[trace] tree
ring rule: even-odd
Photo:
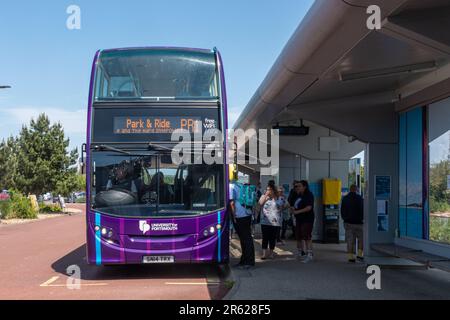
[[[76,148],[68,154],[67,149],[69,145],[69,139],[66,139],[62,126],[58,123],[51,125],[48,117],[44,114],[40,114],[36,120],[32,119],[29,126],[24,125],[17,140],[17,175],[15,179],[16,187],[23,192],[39,195],[49,191],[54,191],[58,185],[70,177],[70,167],[75,163],[78,156],[78,152]]]
[[[430,208],[431,212],[444,212],[450,209],[450,194],[447,188],[447,178],[450,173],[450,161],[444,160],[437,163],[435,163],[430,166],[429,176],[430,186]]]
[[[72,169],[69,169],[65,174],[64,178],[60,180],[56,183],[55,191],[56,193],[66,197],[70,195],[72,192],[77,191],[84,190],[86,186],[85,176],[77,174],[76,170]]]
[[[4,139],[0,144],[0,188],[11,189],[16,187],[17,165],[17,139],[11,136],[5,141]]]

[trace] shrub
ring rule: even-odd
[[[7,219],[15,218],[26,219],[33,219],[37,218],[37,214],[38,212],[33,209],[30,199],[26,197],[19,192],[15,191],[12,191],[11,194],[10,206],[10,210],[7,216]]]
[[[4,219],[8,219],[11,216],[12,208],[11,200],[10,199],[8,200],[4,200],[0,201],[0,218]]]
[[[55,204],[48,205],[46,204],[40,204],[39,207],[39,211],[42,213],[61,213],[62,211],[59,205]]]

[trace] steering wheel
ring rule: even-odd
[[[136,204],[138,202],[138,198],[135,194],[128,190],[120,188],[111,189],[106,191],[99,192],[95,197],[95,203],[97,207],[103,207],[120,206]]]

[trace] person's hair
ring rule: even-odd
[[[273,180],[269,180],[267,187],[271,189],[274,193],[275,194],[277,194],[277,189],[275,183],[275,181]]]
[[[310,192],[309,185],[307,181],[306,180],[302,180],[298,182],[299,184],[303,185],[304,188],[305,186],[305,193],[306,193]]]
[[[350,192],[357,192],[358,188],[355,184],[352,184],[350,187]]]

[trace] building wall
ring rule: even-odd
[[[364,218],[365,222],[364,229],[365,255],[375,256],[380,255],[370,249],[370,245],[376,243],[393,243],[395,238],[397,227],[398,229],[398,192],[399,188],[398,179],[398,144],[367,144],[366,153],[366,160],[365,177],[366,181],[364,199]],[[379,211],[377,205],[378,205],[375,192],[375,176],[390,176],[391,184],[391,193],[388,199],[387,213],[388,219],[388,230],[384,231],[379,229],[378,215]]]

